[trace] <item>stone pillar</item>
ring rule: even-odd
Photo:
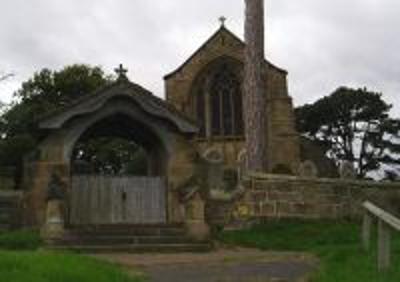
[[[45,225],[44,224],[41,230],[41,236],[47,243],[51,243],[55,240],[60,239],[64,236],[65,230],[65,223],[64,216],[65,214],[64,201],[60,200],[50,200],[47,204]]]
[[[167,165],[168,191],[168,223],[184,223],[184,205],[180,198],[180,190],[193,176],[195,172],[195,151],[193,146],[182,136],[175,136],[175,143]]]
[[[46,207],[45,222],[42,227],[41,234],[44,240],[50,243],[55,240],[60,239],[64,236],[65,228],[65,188],[62,179],[57,174],[53,173],[50,181],[48,186],[47,193],[46,201],[47,203]]]
[[[24,176],[24,184],[26,191],[26,198],[27,208],[24,217],[27,224],[33,227],[42,227],[46,222],[48,189],[53,174],[57,174],[63,183],[68,183],[70,177],[69,170],[69,165],[64,163],[58,162],[39,161],[30,164],[30,173]],[[65,192],[67,192],[67,187],[64,185]]]
[[[210,238],[210,229],[208,225],[205,220],[205,203],[201,196],[199,192],[195,192],[197,193],[187,202],[185,206],[186,220],[185,222],[187,235],[191,238],[197,241],[204,241]]]

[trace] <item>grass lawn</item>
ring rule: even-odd
[[[98,261],[95,259],[75,254],[40,251],[35,250],[40,246],[40,240],[38,235],[33,232],[14,232],[0,235],[0,282],[84,282],[140,282],[145,281],[141,278],[133,278],[129,276],[119,267]]]
[[[30,230],[23,231],[19,231],[3,233],[0,234],[0,250],[36,250],[42,245],[42,241],[38,233]]]
[[[321,262],[320,269],[312,278],[312,282],[400,282],[400,233],[393,233],[392,250],[393,250],[391,270],[385,274],[378,273],[376,261],[376,238],[372,244],[372,250],[368,253],[364,251],[361,246],[360,232],[360,224],[345,222],[320,222],[310,221],[306,222],[292,221],[281,221],[268,223],[254,227],[250,230],[242,231],[223,232],[219,236],[219,240],[227,244],[254,247],[265,250],[284,251],[303,251],[313,253],[319,257]]]
[[[139,278],[135,279],[130,277],[126,274],[118,267],[97,261],[97,260],[82,256],[71,254],[63,254],[46,252],[0,251],[0,282],[7,282],[73,282],[141,282]]]

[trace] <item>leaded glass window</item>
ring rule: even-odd
[[[242,136],[244,132],[242,108],[242,102],[241,83],[235,70],[230,64],[223,63],[208,74],[209,78],[198,94],[196,99],[197,117],[201,127],[200,134],[201,137],[206,137],[208,131],[211,136],[220,137],[229,137]]]

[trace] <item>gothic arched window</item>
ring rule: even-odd
[[[212,136],[219,137],[236,137],[243,136],[244,132],[242,108],[242,103],[241,82],[234,68],[229,63],[223,63],[208,74],[207,78],[197,94],[196,104],[197,118],[201,127],[200,134],[201,137],[208,137]]]

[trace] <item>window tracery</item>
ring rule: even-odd
[[[236,137],[243,136],[244,132],[243,118],[241,82],[234,68],[227,63],[223,63],[208,74],[208,79],[204,81],[204,87],[201,87],[197,97],[196,104],[197,118],[201,128],[200,133],[200,137],[220,137]]]

